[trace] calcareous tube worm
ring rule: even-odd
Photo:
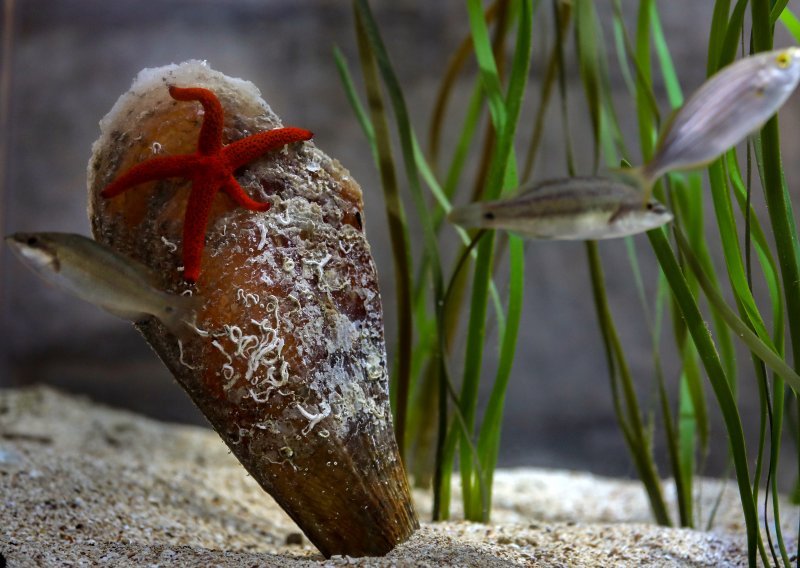
[[[198,101],[172,99],[169,87],[200,88],[212,91],[223,107],[222,146],[282,126],[252,83],[227,77],[197,60],[143,71],[101,122],[101,136],[94,146],[89,168],[89,214],[95,239],[159,272],[165,292],[195,296],[198,308],[185,333],[173,333],[153,317],[136,326],[254,479],[280,504],[324,555],[384,555],[419,527],[394,435],[388,400],[388,386],[381,303],[374,263],[365,237],[361,190],[343,166],[308,142],[295,142],[256,158],[234,172],[237,183],[253,201],[272,203],[267,211],[250,210],[221,190],[211,201],[196,283],[182,277],[184,221],[192,213],[191,190],[199,184],[197,176],[170,177],[143,182],[111,198],[100,196],[103,189],[134,166],[157,157],[196,153],[206,112]]]

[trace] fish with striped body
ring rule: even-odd
[[[660,203],[652,199],[644,203],[639,189],[616,179],[600,177],[572,177],[541,182],[511,198],[487,202],[478,202],[453,210],[448,217],[451,222],[469,228],[504,229],[528,238],[562,240],[590,240],[614,238],[636,234],[658,227],[672,220],[672,214]]]

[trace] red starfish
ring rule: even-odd
[[[290,143],[307,140],[314,136],[309,130],[293,127],[279,128],[254,134],[227,145],[222,146],[223,113],[222,106],[213,92],[204,88],[184,88],[169,86],[169,93],[173,99],[181,101],[200,101],[204,110],[204,116],[198,140],[197,153],[157,157],[134,166],[102,190],[101,195],[106,198],[114,197],[132,187],[142,183],[170,177],[186,178],[192,181],[192,188],[185,214],[183,236],[184,279],[194,283],[198,278],[207,222],[215,194],[221,189],[239,205],[249,210],[267,211],[272,203],[255,201],[248,196],[233,176],[236,170],[264,154]]]

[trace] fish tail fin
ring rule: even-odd
[[[192,296],[176,296],[170,294],[159,319],[161,322],[172,334],[181,339],[187,339],[192,336],[191,331],[195,324],[198,309],[201,305],[200,299]]]
[[[646,164],[636,167],[632,167],[627,162],[623,161],[620,168],[612,168],[608,171],[616,176],[622,181],[639,189],[643,195],[643,201],[647,202],[650,198],[654,184],[653,179],[649,172],[648,165]]]
[[[453,208],[447,216],[448,221],[454,224],[467,228],[480,227],[483,214],[482,203],[473,203],[465,206]]]

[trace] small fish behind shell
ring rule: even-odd
[[[196,301],[192,298],[170,294],[157,288],[157,277],[150,269],[117,253],[108,247],[82,235],[67,233],[44,232],[40,233],[15,233],[4,238],[7,244],[22,261],[45,280],[71,292],[81,298],[121,318],[133,321],[139,321],[153,315],[172,330],[180,331],[183,323],[189,321]]]
[[[661,133],[653,158],[648,163],[629,173],[639,178],[647,193],[654,182],[668,171],[692,169],[706,165],[761,127],[786,101],[800,81],[800,47],[790,47],[743,58],[725,67],[706,81],[673,116]]]
[[[528,238],[564,240],[588,240],[614,238],[631,235],[652,229],[671,221],[672,215],[663,205],[653,199],[643,203],[641,191],[623,182],[603,177],[575,177],[545,181],[523,190],[515,197],[496,201],[475,203],[453,210],[448,217],[451,222],[468,228],[504,229]]]

